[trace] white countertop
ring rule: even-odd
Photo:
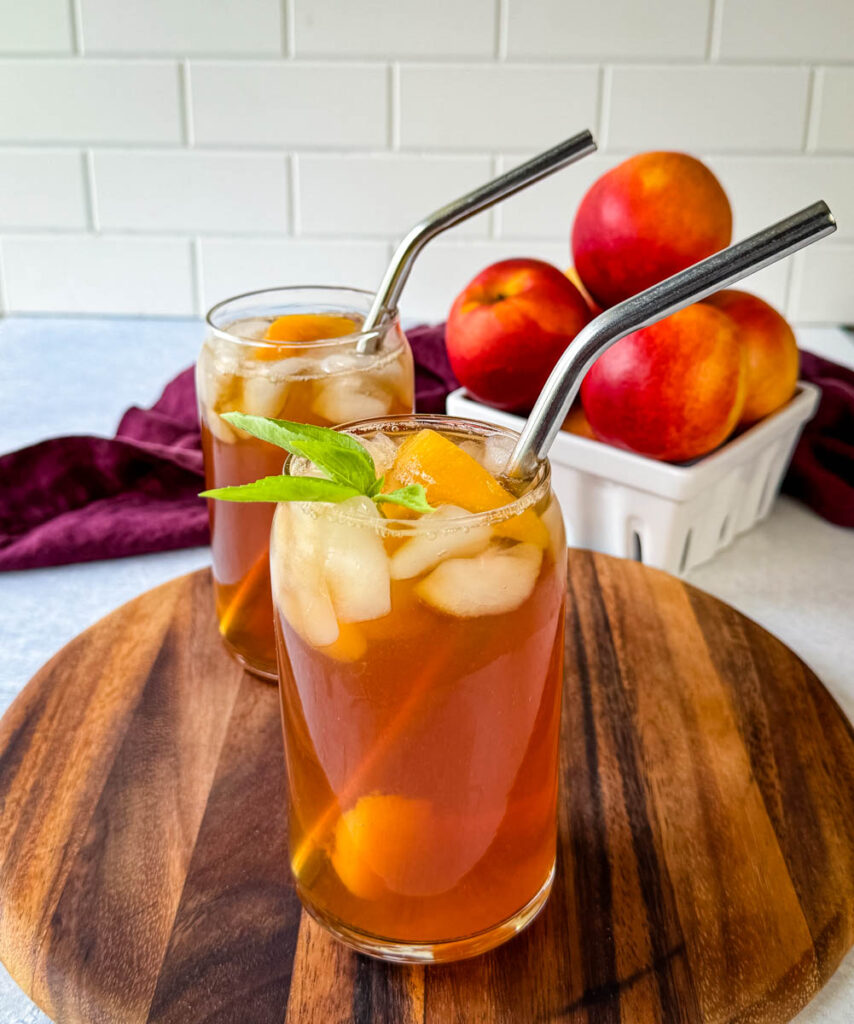
[[[0,453],[52,436],[73,433],[112,434],[125,407],[152,404],[168,379],[194,360],[202,335],[201,323],[195,320],[0,318]],[[689,573],[688,581],[728,602],[780,637],[814,669],[849,717],[854,721],[851,622],[854,599],[854,532],[829,525],[804,506],[781,497],[767,520],[710,561]],[[209,563],[208,548],[194,549],[86,564],[0,574],[0,619],[3,657],[0,661],[0,714],[42,663],[71,638],[118,605],[164,581]],[[854,952],[810,1005],[796,1019],[798,1024],[851,1024],[854,1019]],[[0,966],[0,1024],[47,1024],[48,1018],[36,1008]],[[854,336],[840,330],[817,328],[798,331],[801,346],[854,367]]]

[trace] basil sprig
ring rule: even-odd
[[[328,428],[234,412],[221,415],[228,423],[258,438],[273,444],[296,456],[305,458],[326,474],[326,478],[306,476],[271,476],[246,484],[212,489],[201,492],[201,497],[240,502],[312,501],[339,502],[358,495],[365,495],[378,503],[392,503],[420,513],[434,511],[427,501],[423,486],[419,484],[408,485],[389,493],[381,493],[384,477],[377,477],[375,464],[369,451],[353,436]]]

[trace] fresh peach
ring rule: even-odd
[[[663,461],[682,462],[701,456],[720,445],[734,429],[741,415],[746,389],[746,355],[736,325],[727,315],[702,302],[688,307],[657,323],[626,336],[601,355],[583,380],[581,393],[584,410],[597,439]]]
[[[630,158],[600,177],[586,193],[577,211],[572,231],[572,248],[575,267],[588,292],[599,305],[607,307],[649,287],[728,245],[732,234],[732,213],[726,194],[712,171],[698,160],[685,154],[672,152],[648,152]]]
[[[799,357],[795,336],[788,322],[770,305],[754,295],[735,289],[720,291],[704,301],[728,315],[737,325],[747,354],[747,379],[745,403],[738,423],[742,426],[751,425],[785,404],[794,395],[799,369]]]
[[[526,410],[533,405],[553,367],[582,326],[590,320],[590,312],[581,294],[560,270],[548,263],[533,259],[509,259],[492,265],[477,275],[455,300],[446,324],[446,344],[452,368],[458,380],[474,397],[499,409]]]

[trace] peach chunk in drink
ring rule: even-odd
[[[277,506],[271,554],[290,802],[290,855],[301,898],[322,922],[360,948],[404,959],[415,949],[421,958],[452,959],[488,948],[513,934],[546,899],[555,861],[557,770],[566,556],[562,519],[544,467],[518,490],[499,477],[514,438],[493,428],[418,417],[377,431],[375,424],[354,429],[385,479],[384,492],[420,482],[434,511],[420,515],[358,495],[339,504],[289,502]]]
[[[281,472],[283,452],[228,424],[221,415],[233,411],[329,426],[368,416],[411,412],[413,405],[413,368],[408,344],[396,321],[389,327],[376,354],[364,357],[355,351],[363,314],[306,312],[230,319],[226,302],[223,316],[202,348],[196,370],[207,488],[239,484]],[[269,537],[274,505],[210,502],[210,515],[216,607],[220,632],[230,650],[248,667],[275,678],[276,664],[269,571]]]

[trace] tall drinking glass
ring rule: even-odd
[[[415,445],[423,454],[419,472],[443,498],[436,513],[420,518],[387,518],[369,498],[354,497],[342,503],[279,503],[272,530],[271,559],[289,795],[289,854],[300,897],[310,913],[340,939],[363,952],[398,961],[448,961],[480,953],[512,937],[533,919],[548,897],[554,874],[566,560],[565,535],[546,460],[506,506],[474,514],[461,509],[472,473],[456,455],[459,448],[495,476],[515,443],[515,433],[484,424],[430,415],[366,420],[347,428],[371,450],[379,475],[390,471],[401,445],[427,427]],[[436,457],[436,472],[425,461],[441,442],[450,441]],[[301,460],[289,459],[285,472],[305,472]]]
[[[198,359],[196,376],[207,488],[244,483],[281,472],[282,452],[228,424],[220,415],[230,410],[330,427],[362,417],[412,412],[415,395],[412,356],[395,310],[385,315],[379,326],[381,342],[375,354],[356,353],[361,325],[374,297],[369,293],[353,289],[322,287],[292,287],[253,292],[220,302],[207,313],[208,334]],[[276,680],[276,662],[268,557],[272,505],[209,502],[216,610],[220,632],[229,651],[252,672]]]

